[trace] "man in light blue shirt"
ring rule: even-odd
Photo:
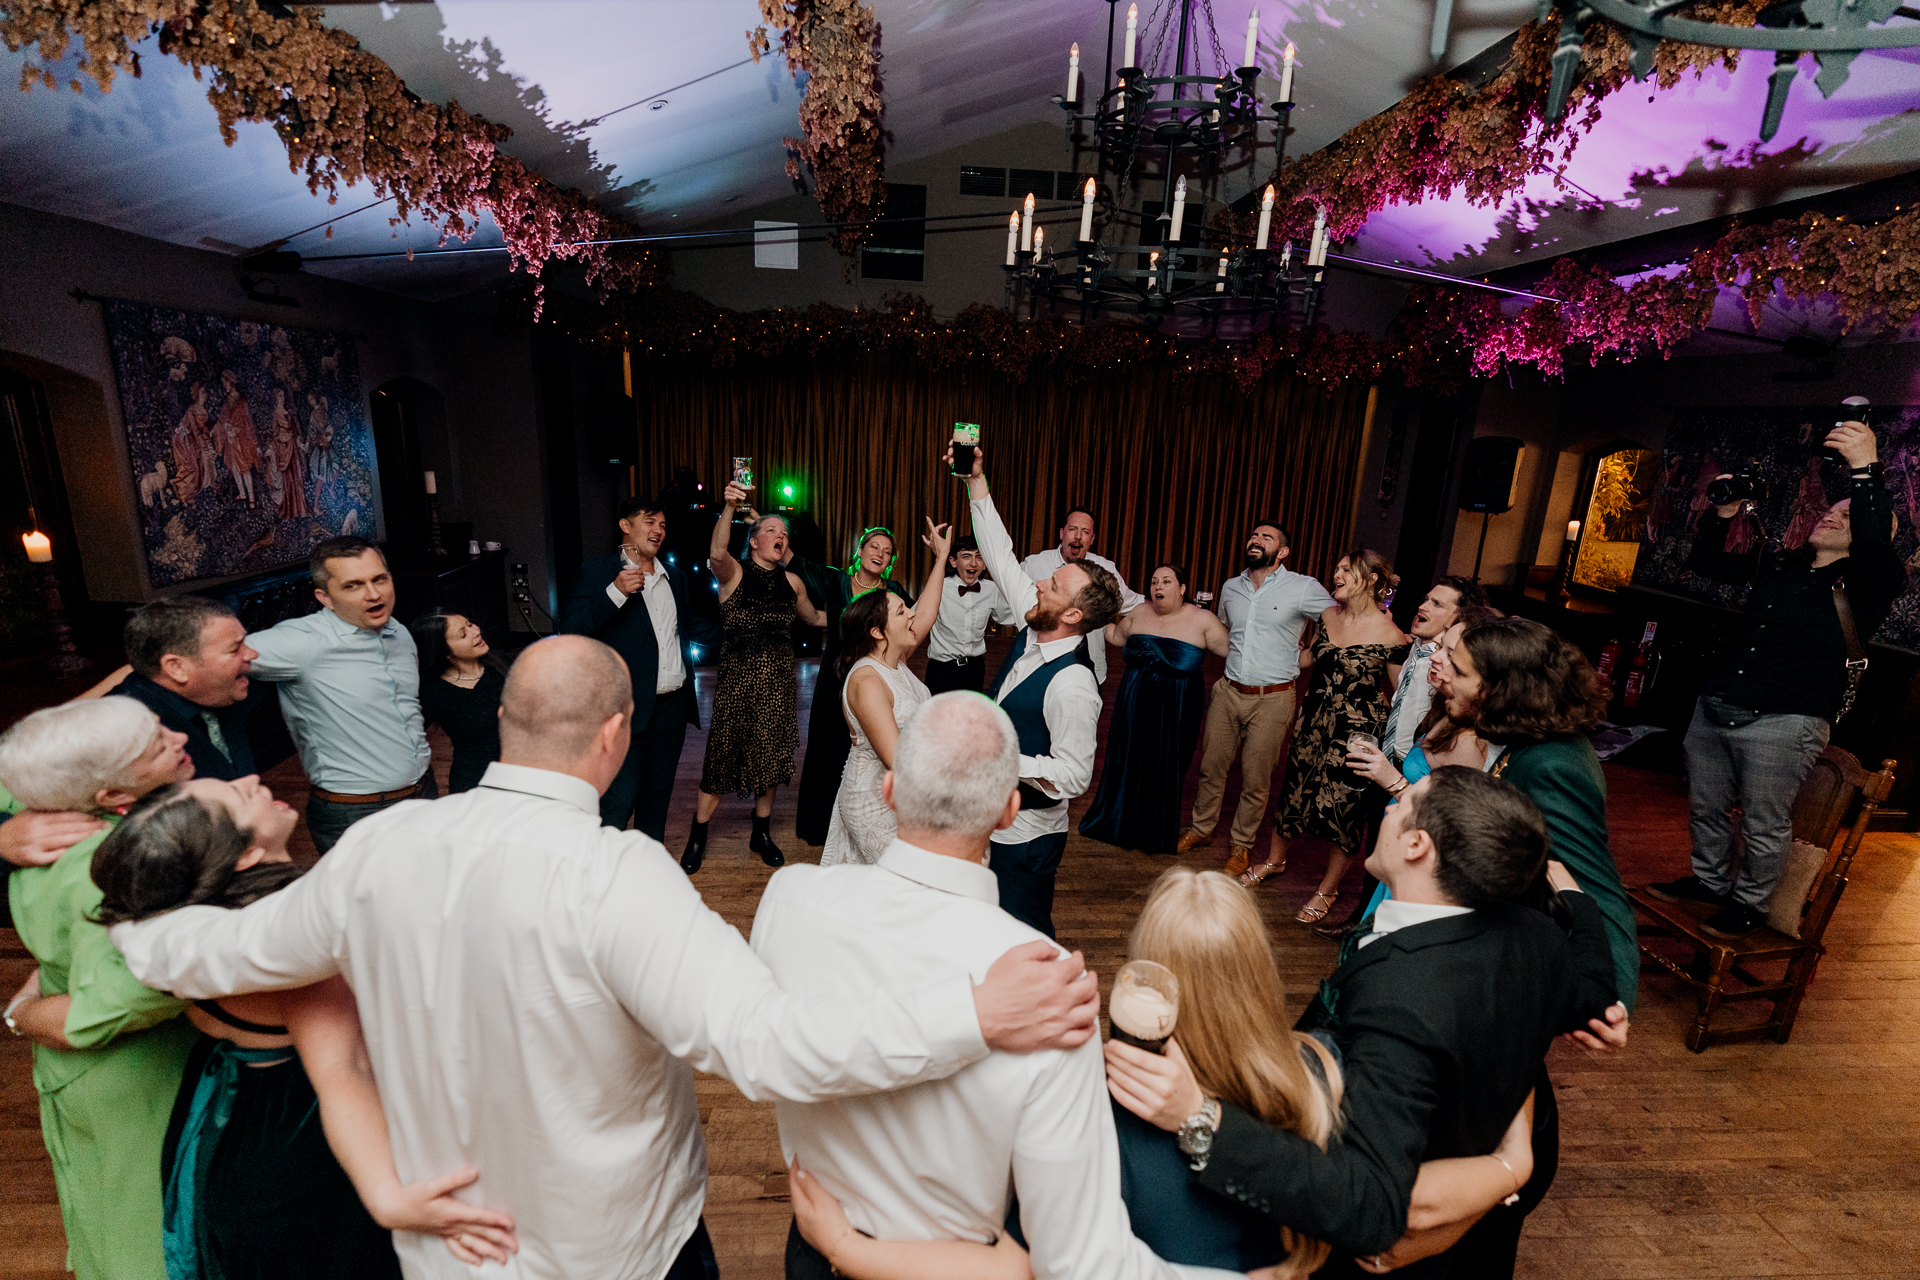
[[[408,798],[437,796],[418,698],[419,680],[417,649],[408,630],[393,619],[394,582],[380,550],[359,537],[338,537],[320,543],[308,561],[321,611],[247,636],[247,644],[259,653],[251,669],[255,678],[279,683],[282,710],[313,788],[305,818],[317,850],[325,854],[352,823]]]
[[[1224,676],[1211,690],[1203,747],[1201,777],[1189,826],[1176,843],[1180,854],[1209,844],[1219,816],[1226,778],[1236,756],[1240,757],[1242,784],[1231,832],[1232,851],[1225,872],[1236,876],[1245,870],[1297,704],[1295,684],[1303,629],[1336,602],[1316,579],[1287,570],[1282,563],[1290,553],[1290,538],[1276,519],[1256,522],[1247,542],[1245,571],[1222,584],[1218,610],[1231,635]]]

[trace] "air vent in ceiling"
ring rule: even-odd
[[[970,196],[1005,197],[1007,189],[1007,170],[1003,168],[993,168],[974,166],[962,166],[960,170],[960,194]]]

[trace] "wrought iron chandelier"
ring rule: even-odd
[[[1154,329],[1173,316],[1195,316],[1218,335],[1222,319],[1237,318],[1247,334],[1275,321],[1311,324],[1323,293],[1328,240],[1323,209],[1306,252],[1268,243],[1274,193],[1266,190],[1253,243],[1186,225],[1190,179],[1216,178],[1227,163],[1241,156],[1250,169],[1263,145],[1272,145],[1277,171],[1293,106],[1294,48],[1287,46],[1277,102],[1263,103],[1257,91],[1258,10],[1249,17],[1241,65],[1230,68],[1214,27],[1210,0],[1163,0],[1142,26],[1137,2],[1128,5],[1121,67],[1112,66],[1119,0],[1111,0],[1104,91],[1089,93],[1080,76],[1077,44],[1070,58],[1067,92],[1052,99],[1068,113],[1070,137],[1091,136],[1097,148],[1099,173],[1082,186],[1078,237],[1070,244],[1049,246],[1034,219],[1034,196],[1010,217],[1006,262],[1009,305],[1036,313],[1043,302],[1064,309],[1079,307],[1083,321],[1098,313],[1133,313]],[[1122,187],[1158,176],[1162,192],[1158,213],[1121,207],[1118,197]],[[1107,229],[1137,242],[1111,244],[1093,238],[1096,207]],[[1172,73],[1160,73],[1171,45]],[[1203,56],[1211,56],[1212,74],[1202,73]],[[1265,127],[1273,128],[1271,143],[1261,143]]]

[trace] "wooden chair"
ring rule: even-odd
[[[1783,1044],[1789,1039],[1802,1000],[1824,948],[1822,938],[1848,880],[1849,869],[1875,811],[1892,790],[1896,762],[1888,758],[1877,773],[1869,774],[1854,756],[1831,745],[1825,749],[1797,795],[1792,812],[1794,840],[1829,850],[1852,809],[1854,815],[1844,843],[1815,879],[1804,905],[1799,939],[1766,926],[1741,939],[1729,940],[1709,936],[1700,927],[1717,909],[1710,904],[1666,902],[1637,887],[1627,894],[1643,917],[1641,955],[1695,989],[1698,1002],[1697,1017],[1685,1040],[1696,1054],[1710,1045],[1768,1038]],[[1767,999],[1774,1005],[1771,1017],[1763,1023],[1716,1030],[1711,1021],[1726,1003]],[[1690,960],[1681,962],[1648,945],[1648,938],[1687,947]],[[1776,980],[1756,976],[1751,965],[1784,961],[1784,975]],[[1742,985],[1730,989],[1729,979]]]

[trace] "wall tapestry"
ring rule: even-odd
[[[119,380],[151,583],[155,587],[272,569],[302,561],[319,542],[342,533],[381,538],[378,469],[351,336],[108,300],[104,309]]]
[[[1712,511],[1704,490],[1715,475],[1751,469],[1767,479],[1769,492],[1756,506],[1765,530],[1789,548],[1800,547],[1825,511],[1849,492],[1845,469],[1822,463],[1822,440],[1841,415],[1838,406],[1827,407],[1684,409],[1677,412],[1666,436],[1659,490],[1646,517],[1647,547],[1634,568],[1633,584],[1729,608],[1741,608],[1745,590],[1698,577],[1683,568],[1703,514]],[[1893,545],[1908,569],[1908,586],[1871,642],[1920,653],[1920,488],[1920,406],[1874,407],[1870,416],[1899,528]]]

